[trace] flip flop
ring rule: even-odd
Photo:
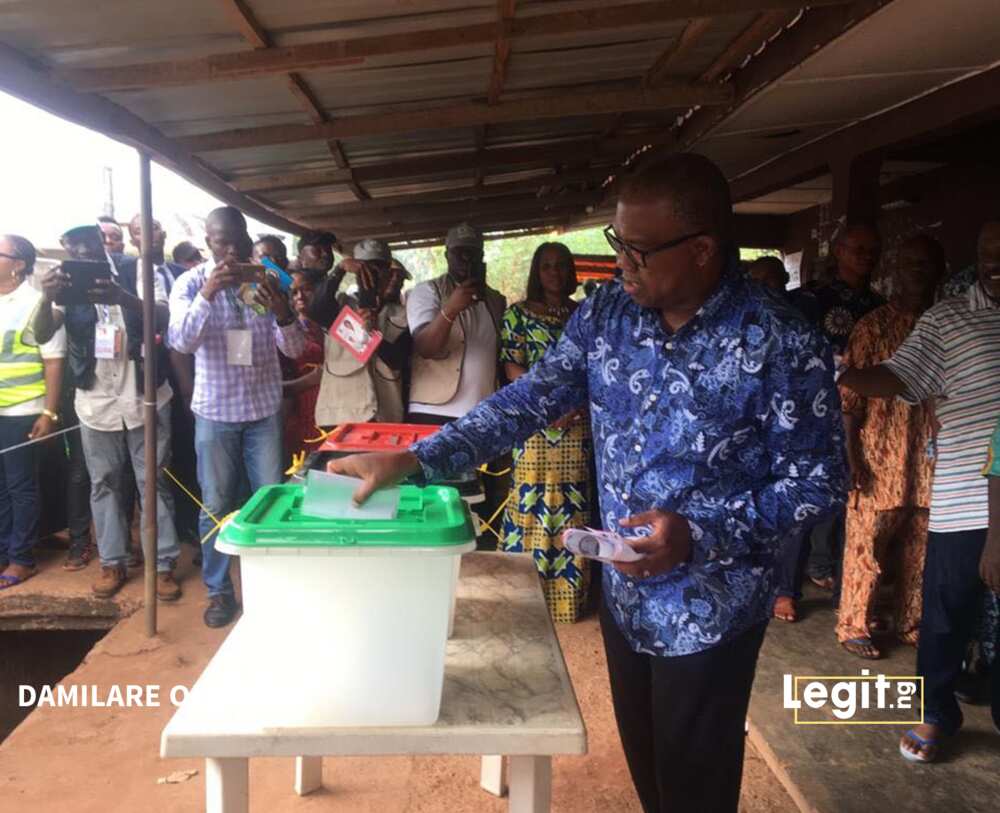
[[[23,583],[37,574],[37,569],[31,571],[28,575],[21,577],[10,575],[0,573],[0,591],[12,588]]]
[[[857,637],[840,642],[842,647],[851,654],[862,659],[873,660],[877,660],[882,657],[882,653],[876,649],[878,654],[874,655],[870,655],[855,651],[848,647],[848,644],[854,644],[865,647],[867,646],[874,647],[874,643],[870,637]]]
[[[911,763],[930,764],[936,760],[939,747],[939,741],[935,738],[924,739],[917,734],[914,729],[910,729],[902,736],[919,745],[921,750],[920,752],[914,753],[905,748],[901,742],[899,748],[901,756],[907,761]],[[923,749],[929,746],[935,749],[931,756],[923,755]]]
[[[833,591],[835,584],[834,580],[832,576],[828,577],[820,578],[812,576],[809,576],[810,581],[819,588],[829,592]]]

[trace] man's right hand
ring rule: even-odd
[[[201,295],[207,300],[211,302],[220,291],[227,287],[232,287],[240,283],[240,273],[230,265],[228,260],[225,260],[215,266],[207,278],[201,289]]]
[[[70,286],[71,282],[69,275],[63,273],[60,266],[54,266],[49,273],[45,275],[41,281],[41,288],[43,300],[49,304],[53,303],[59,294],[64,290]]]
[[[331,461],[327,465],[327,472],[363,479],[363,483],[353,495],[354,503],[360,506],[378,489],[393,486],[409,475],[420,471],[420,464],[416,456],[411,452],[406,452],[362,454]]]
[[[870,468],[862,453],[858,450],[848,450],[848,460],[850,472],[850,481],[849,486],[850,490],[859,492],[863,494],[869,493],[873,484],[874,477]]]
[[[454,320],[470,306],[476,298],[480,291],[480,287],[477,282],[470,280],[457,286],[445,302],[441,310],[449,320]]]

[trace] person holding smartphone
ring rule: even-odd
[[[325,331],[324,357],[319,394],[316,401],[315,420],[318,427],[329,427],[343,423],[384,422],[397,423],[403,420],[405,409],[403,398],[403,372],[412,351],[405,307],[398,302],[385,300],[384,293],[392,275],[390,250],[385,241],[367,238],[355,245],[352,258],[342,260],[317,287],[308,312],[309,318]],[[362,360],[357,355],[374,340],[378,344],[368,359]],[[354,284],[343,293],[340,288],[348,277]]]
[[[499,338],[506,301],[502,294],[487,286],[483,238],[478,230],[467,224],[460,224],[449,231],[446,238],[447,274],[416,286],[407,297],[407,315],[414,338],[414,351],[409,418],[413,423],[443,425],[463,416],[496,390],[498,378]]]
[[[136,487],[144,494],[145,469],[144,446],[144,364],[148,353],[156,353],[156,387],[157,433],[157,504],[141,510],[156,510],[158,523],[157,596],[161,601],[175,601],[182,593],[173,573],[179,551],[174,520],[173,494],[162,470],[170,461],[172,390],[167,380],[169,361],[162,340],[151,350],[143,347],[144,317],[136,263],[112,262],[104,247],[100,230],[95,226],[82,226],[67,231],[60,240],[72,259],[95,263],[95,273],[80,275],[86,280],[85,303],[56,308],[53,303],[61,301],[74,281],[65,270],[82,267],[69,265],[52,271],[42,283],[43,299],[33,322],[37,340],[46,341],[64,323],[67,337],[69,365],[76,387],[74,407],[80,422],[80,438],[90,482],[90,501],[102,574],[92,586],[94,594],[105,599],[117,593],[126,581],[131,529],[129,519]],[[161,279],[154,275],[156,333],[161,336],[166,330],[168,318],[166,296]]]
[[[216,520],[239,508],[247,482],[252,490],[282,481],[283,469],[281,412],[282,380],[278,351],[293,359],[303,353],[304,339],[301,325],[276,280],[270,276],[259,277],[250,305],[238,293],[248,278],[246,268],[253,248],[243,213],[232,207],[219,207],[206,218],[206,243],[213,257],[185,273],[175,282],[170,301],[169,345],[175,351],[195,355],[195,373],[191,409],[195,416],[195,441],[198,476],[205,507],[200,519],[203,558],[202,573],[210,599],[203,618],[207,627],[223,627],[234,619],[238,608],[229,569],[230,557],[215,549]],[[259,274],[259,266],[248,272]]]

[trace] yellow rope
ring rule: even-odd
[[[484,464],[478,468],[480,472],[489,476],[497,477],[501,477],[511,472],[511,468],[505,469],[499,472],[493,472],[489,471],[486,464]]]
[[[303,442],[312,444],[313,443],[325,442],[329,437],[339,429],[339,426],[335,426],[326,432],[318,427],[316,427],[320,434],[318,437],[310,439],[305,439]]]
[[[480,520],[483,527],[494,535],[499,542],[501,539],[501,535],[492,527],[492,523],[495,522],[500,515],[505,509],[510,501],[511,497],[509,494],[508,496],[488,521]]]
[[[221,519],[216,518],[198,498],[168,469],[164,467],[163,471],[214,523],[213,527],[201,540],[201,545],[226,522],[238,513],[238,510],[231,512]]]
[[[180,487],[183,492],[204,511],[209,518],[218,525],[220,522],[188,488],[168,469],[164,467],[163,472]]]
[[[292,476],[301,468],[304,463],[306,455],[306,450],[300,450],[299,452],[293,455],[291,465],[285,472],[285,476]]]

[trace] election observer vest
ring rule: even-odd
[[[0,408],[12,406],[33,400],[45,394],[44,368],[39,348],[24,341],[24,320],[20,320],[21,326],[14,329],[7,329],[0,332]]]

